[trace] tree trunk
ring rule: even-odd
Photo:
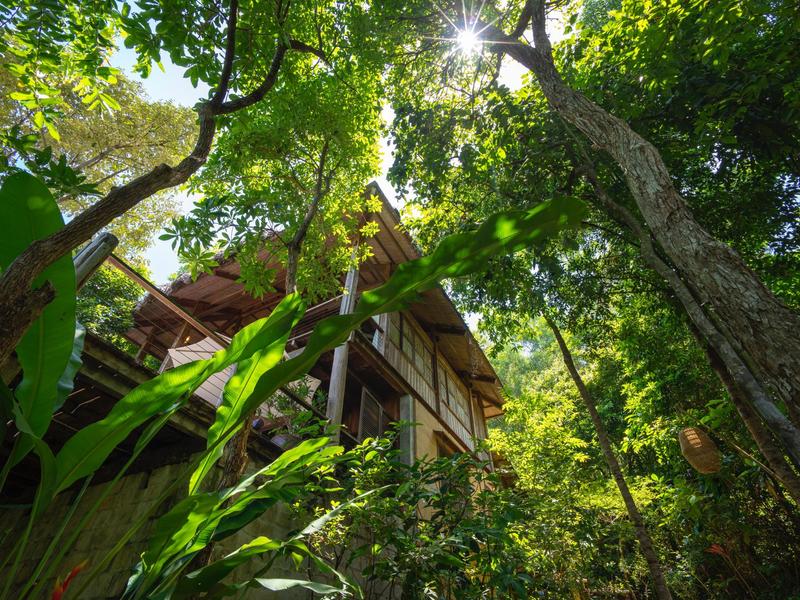
[[[507,36],[496,27],[486,23],[485,36],[499,43],[497,49],[507,54],[534,73],[550,106],[568,122],[577,128],[596,146],[606,151],[622,169],[633,197],[655,239],[701,303],[709,306],[718,332],[724,336],[764,389],[776,394],[796,412],[800,412],[800,344],[797,333],[800,329],[800,317],[778,300],[730,247],[714,238],[697,223],[680,194],[675,189],[670,175],[658,151],[627,124],[566,85],[555,67],[545,28],[544,0],[532,2],[534,47]]]
[[[776,445],[769,430],[763,424],[755,412],[743,396],[733,380],[726,370],[723,362],[714,350],[703,342],[702,338],[693,327],[692,332],[704,348],[712,367],[725,386],[733,403],[756,445],[777,479],[786,489],[799,508],[800,506],[800,478],[787,462],[782,451]]]
[[[297,278],[301,249],[310,227],[317,214],[321,200],[328,191],[330,183],[330,177],[324,178],[324,172],[330,143],[326,140],[321,151],[317,173],[317,181],[312,200],[306,208],[306,213],[295,234],[287,247],[287,258],[285,274],[285,295],[297,292]],[[221,489],[235,485],[243,474],[248,460],[247,448],[252,428],[251,424],[257,412],[253,411],[246,416],[242,429],[229,440],[225,447],[225,453],[222,461],[223,467],[223,474],[216,489]],[[212,547],[210,543],[203,553],[198,557],[197,563],[210,560]]]
[[[629,211],[612,200],[598,180],[592,166],[588,163],[582,167],[585,176],[591,185],[600,204],[611,216],[630,229],[639,240],[641,253],[645,263],[664,278],[686,311],[691,321],[726,367],[725,371],[736,389],[743,393],[748,401],[780,440],[795,465],[800,464],[800,432],[778,408],[724,335],[720,333],[714,322],[710,319],[701,305],[675,271],[659,257],[655,250],[649,233]]]
[[[640,512],[631,494],[595,404],[588,391],[575,365],[571,354],[558,328],[550,318],[545,315],[545,319],[552,330],[561,351],[564,362],[587,409],[597,434],[598,441],[609,469],[623,498],[629,517],[634,526],[641,551],[647,562],[651,577],[654,583],[656,595],[659,600],[671,600],[672,596],[667,586],[659,559],[656,553]]]
[[[238,1],[232,0],[230,7],[225,55],[219,86],[211,100],[198,108],[199,132],[193,151],[174,167],[164,164],[120,187],[112,189],[107,195],[78,215],[57,232],[43,239],[35,241],[14,260],[0,277],[0,339],[0,365],[6,361],[25,332],[53,297],[48,283],[33,290],[34,283],[47,267],[82,244],[116,218],[159,191],[182,184],[206,162],[216,132],[216,117],[238,111],[259,101],[274,87],[286,52],[290,48],[305,52],[314,51],[308,46],[292,39],[289,47],[280,42],[276,49],[268,72],[261,84],[249,94],[225,102],[234,58],[236,24],[238,13]]]
[[[289,245],[287,253],[287,257],[285,279],[285,294],[295,293],[297,290],[297,275],[299,264],[300,252],[300,248],[293,245]]]

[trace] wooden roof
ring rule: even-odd
[[[163,288],[163,292],[203,324],[222,334],[231,336],[244,326],[267,315],[283,297],[281,270],[277,264],[276,290],[259,299],[251,297],[237,281],[241,272],[235,259],[219,260],[220,264],[211,274],[203,274],[194,281],[185,273]],[[422,300],[412,305],[410,311],[431,336],[437,336],[441,353],[451,365],[477,393],[487,419],[501,414],[503,399],[500,383],[492,366],[469,330],[464,320],[442,288],[437,287],[422,294]],[[386,281],[397,265],[420,257],[420,253],[409,236],[399,229],[400,221],[399,213],[392,207],[377,184],[373,182],[367,189],[382,199],[382,210],[368,217],[379,225],[379,232],[368,241],[373,255],[360,266],[358,291],[370,289]],[[140,304],[134,314],[134,325],[125,335],[139,346],[147,342],[150,353],[162,358],[180,336],[179,345],[197,342],[204,335],[185,327],[181,319],[149,295]],[[341,295],[311,307],[294,332],[292,339],[302,343],[301,338],[308,334],[320,319],[338,313]]]

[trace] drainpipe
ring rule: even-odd
[[[95,271],[111,254],[118,244],[118,239],[112,234],[105,232],[99,235],[83,248],[73,259],[76,273],[76,286],[79,290]]]

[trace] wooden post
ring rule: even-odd
[[[469,415],[470,427],[471,431],[470,432],[474,439],[476,432],[475,428],[474,409],[474,395],[471,380],[467,380],[470,382],[467,385],[468,395]]]
[[[340,426],[342,422],[344,399],[348,361],[349,344],[347,340],[334,350],[326,413],[327,420],[333,425]],[[351,314],[355,308],[359,273],[358,266],[354,266],[348,271],[345,282],[345,294],[342,298],[339,314]],[[339,432],[337,429],[332,441],[337,444],[339,440]]]

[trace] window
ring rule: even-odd
[[[440,401],[445,403],[449,407],[451,411],[466,429],[470,432],[469,401],[469,394],[462,384],[444,364],[440,361],[438,365],[439,369],[439,389]]]
[[[391,313],[389,321],[389,339],[395,346],[400,347],[400,315],[397,313]]]
[[[375,329],[372,335],[372,345],[383,353],[384,347],[385,332],[388,326],[388,316],[384,313],[377,315],[373,315],[371,319],[374,325]]]
[[[417,331],[410,321],[398,313],[393,313],[391,320],[389,339],[399,347],[408,360],[427,382],[432,383],[433,379],[433,353],[423,335]]]
[[[358,436],[360,440],[370,437],[380,437],[384,432],[388,424],[389,420],[381,405],[365,387],[362,392],[361,406],[359,418],[359,427]]]

